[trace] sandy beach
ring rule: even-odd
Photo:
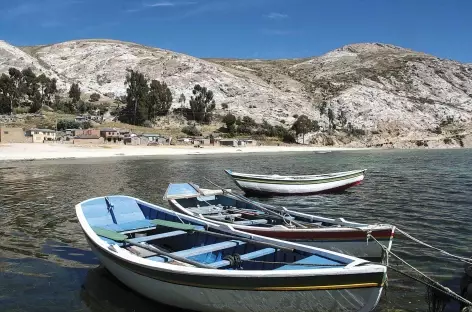
[[[196,148],[192,146],[129,146],[121,145],[117,146],[111,145],[82,146],[67,144],[48,144],[17,143],[13,144],[0,144],[0,161],[25,160],[61,159],[74,158],[88,158],[138,156],[193,155],[241,153],[241,154],[252,153],[298,152],[303,152],[351,150],[360,150],[366,148],[343,148],[323,147],[301,146],[268,146],[246,147],[221,147],[207,146],[203,148]]]

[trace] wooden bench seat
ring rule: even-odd
[[[147,236],[138,237],[130,239],[128,240],[134,243],[148,242],[149,241],[165,238],[172,237],[184,234],[187,234],[187,232],[179,230],[175,231],[164,233]]]
[[[258,258],[276,252],[276,249],[272,248],[266,248],[252,252],[246,254],[240,255],[241,260],[248,260]],[[230,262],[226,260],[223,260],[209,264],[211,266],[215,268],[219,268],[230,265]]]

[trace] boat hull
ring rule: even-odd
[[[193,311],[218,312],[278,312],[331,311],[358,311],[367,312],[373,310],[379,301],[383,286],[378,286],[359,288],[304,290],[261,291],[203,288],[176,284],[158,280],[135,272],[123,267],[104,252],[88,240],[92,250],[97,256],[102,264],[121,282],[142,295],[156,301],[172,306]]]
[[[263,179],[240,176],[228,173],[232,178],[236,185],[243,190],[246,194],[271,196],[278,195],[305,195],[325,193],[339,192],[359,184],[363,181],[365,176],[364,171],[359,171],[359,172],[349,175],[315,181],[288,181],[269,179]]]
[[[394,229],[386,226],[377,228],[367,228],[363,231],[356,229],[345,229],[333,228],[333,230],[317,229],[296,229],[264,228],[253,226],[245,226],[234,224],[230,224],[234,229],[250,233],[272,238],[290,241],[302,244],[325,249],[372,261],[384,261],[387,255],[379,244],[371,239],[367,239],[367,231],[383,245],[390,249],[393,241]],[[194,217],[187,209],[182,209],[174,200],[169,200],[170,206],[177,211]],[[225,222],[214,220],[210,221],[216,224],[225,224]]]

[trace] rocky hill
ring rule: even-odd
[[[214,91],[218,109],[224,103],[228,104],[229,110],[237,115],[248,115],[259,121],[265,119],[273,123],[293,123],[295,115],[306,114],[326,127],[328,123],[327,109],[334,111],[334,122],[340,127],[349,122],[354,128],[375,131],[425,131],[435,128],[442,123],[469,124],[472,119],[472,65],[437,58],[433,56],[386,44],[373,43],[348,45],[318,57],[302,59],[273,60],[200,59],[179,53],[130,43],[108,40],[79,40],[51,45],[18,48],[0,41],[0,72],[4,72],[11,66],[22,68],[30,66],[35,70],[58,78],[59,86],[65,90],[74,82],[79,82],[83,91],[91,93],[96,92],[110,96],[119,96],[125,93],[124,82],[127,68],[137,69],[152,79],[165,80],[172,90],[176,107],[179,93],[184,93],[189,99],[193,85],[198,83]],[[344,122],[340,119],[340,115],[344,116]]]

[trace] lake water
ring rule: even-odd
[[[126,194],[154,203],[166,205],[162,197],[169,182],[194,182],[207,188],[203,176],[223,186],[236,189],[231,180],[224,174],[223,169],[253,173],[303,174],[332,172],[362,168],[368,169],[364,183],[341,194],[303,197],[281,197],[268,199],[264,201],[326,216],[342,217],[358,221],[391,223],[427,242],[462,256],[472,256],[471,214],[472,150],[383,150],[375,151],[288,154],[205,156],[181,156],[162,158],[75,160],[0,163],[0,311],[178,311],[169,307],[161,306],[134,293],[113,278],[98,262],[89,249],[75,215],[74,205],[90,197],[115,194]],[[462,265],[399,237],[394,240],[393,250],[420,269],[441,281],[446,281],[462,273]],[[411,311],[425,311],[427,307],[424,300],[425,288],[390,271],[389,287],[377,310],[401,309]]]

